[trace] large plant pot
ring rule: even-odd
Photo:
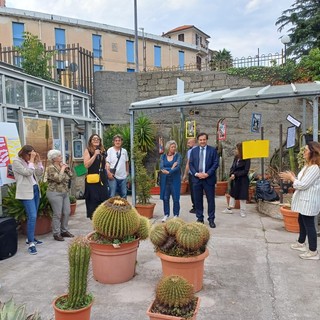
[[[77,203],[71,203],[70,206],[70,214],[71,216],[75,214]]]
[[[150,194],[153,195],[160,195],[160,186],[155,186],[150,189]]]
[[[135,207],[138,212],[140,215],[150,219],[151,218],[153,218],[154,209],[156,204],[155,203],[151,203],[149,204],[136,204]]]
[[[51,232],[52,230],[52,218],[48,216],[38,216],[36,220],[36,224],[35,233],[36,236],[41,235],[43,235]],[[27,221],[25,221],[21,223],[21,229],[23,234],[26,235],[27,233]]]
[[[179,317],[172,316],[163,314],[155,313],[154,314],[151,310],[154,302],[154,300],[150,305],[146,313],[148,314],[150,320],[164,320],[162,319],[169,320],[183,320],[183,318]],[[193,320],[196,320],[200,305],[200,299],[201,298],[197,297],[197,301],[196,308],[192,317],[187,319]]]
[[[95,232],[92,232],[86,236],[90,242],[93,276],[96,281],[106,284],[114,284],[126,282],[133,278],[135,271],[137,252],[139,244],[139,239],[129,243],[123,243],[116,247],[111,244],[98,244],[91,240],[91,235]]]
[[[181,183],[180,194],[186,194],[188,189],[188,182],[186,181],[182,181]]]
[[[183,277],[190,283],[194,286],[194,292],[197,292],[201,290],[203,285],[204,263],[205,258],[207,258],[209,254],[208,248],[206,251],[200,255],[196,256],[188,257],[177,257],[166,255],[160,252],[155,253],[161,259],[163,276],[178,275]]]
[[[217,181],[215,189],[215,194],[219,196],[222,196],[226,194],[228,189],[228,181]]]
[[[281,206],[280,209],[280,211],[283,217],[285,229],[290,232],[294,232],[297,233],[301,230],[300,229],[298,221],[298,217],[299,213],[291,210],[289,207],[285,206]]]
[[[92,308],[93,301],[86,307],[80,309],[74,310],[63,310],[59,309],[56,305],[56,303],[61,297],[65,297],[67,295],[64,295],[60,296],[54,300],[53,305],[55,316],[55,320],[90,320],[91,306]]]

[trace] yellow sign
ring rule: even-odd
[[[242,147],[243,159],[261,158],[265,158],[269,157],[269,140],[249,140],[251,141],[246,141],[242,142]]]

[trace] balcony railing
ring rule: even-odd
[[[79,46],[79,44],[74,44],[70,45],[66,45],[63,49],[57,49],[54,47],[46,46],[46,52],[54,52],[51,60],[49,64],[49,68],[52,74],[52,80],[65,86],[92,95],[93,91],[93,72],[94,60],[92,52],[89,51]],[[21,67],[22,58],[15,48],[7,47],[2,47],[0,43],[0,61],[13,65],[17,67]]]

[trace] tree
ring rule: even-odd
[[[277,19],[275,25],[279,26],[278,31],[281,32],[286,27],[290,28],[286,31],[290,37],[291,41],[288,45],[287,50],[287,54],[299,58],[303,55],[307,55],[312,48],[320,48],[320,0],[296,0],[294,4],[288,9],[282,12],[282,16]]]
[[[233,59],[231,54],[230,51],[229,51],[224,48],[223,50],[215,51],[213,54],[212,60],[210,60],[210,64],[211,70],[224,70],[228,68],[232,67],[232,61]]]
[[[38,37],[28,32],[24,32],[23,35],[24,40],[21,46],[17,48],[22,60],[21,64],[24,71],[29,74],[43,79],[52,81],[50,62],[54,52],[50,53],[46,52],[44,44],[42,44]]]

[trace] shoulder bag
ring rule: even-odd
[[[121,155],[121,153],[122,149],[120,149],[119,155],[116,157],[118,158],[116,163],[114,167],[115,168],[110,168],[109,171],[114,175],[115,175],[117,166],[119,162]]]

